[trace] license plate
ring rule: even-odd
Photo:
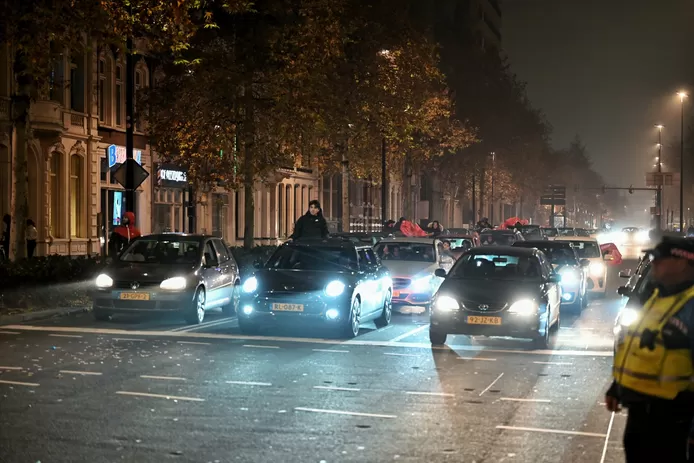
[[[272,308],[273,311],[277,311],[298,312],[303,312],[305,307],[301,304],[295,304],[277,303],[273,303]]]
[[[468,324],[494,325],[502,325],[502,317],[474,316],[468,316],[467,319]]]
[[[150,293],[124,292],[120,294],[120,300],[124,300],[147,301],[150,300]]]
[[[400,291],[393,291],[393,297],[395,298],[399,298],[400,296]]]

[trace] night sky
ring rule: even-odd
[[[527,91],[533,104],[544,111],[553,127],[553,145],[558,148],[567,146],[577,133],[581,136],[596,166],[608,183],[617,186],[645,186],[644,172],[653,166],[658,133],[653,124],[664,123],[664,164],[668,161],[668,150],[679,152],[680,120],[680,104],[675,92],[685,88],[691,95],[694,88],[694,0],[504,0],[503,5],[503,44],[514,72],[528,84]],[[633,196],[632,205],[645,204],[653,197],[644,192]],[[691,100],[685,110],[694,111]]]

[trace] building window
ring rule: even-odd
[[[60,218],[60,205],[62,204],[61,197],[61,190],[60,186],[62,174],[62,156],[60,153],[54,152],[51,157],[50,166],[50,192],[51,196],[49,204],[50,209],[49,214],[50,225],[49,225],[50,235],[56,238],[62,238],[63,236]]]
[[[85,95],[84,76],[85,72],[84,65],[84,59],[82,55],[78,55],[72,60],[70,67],[70,109],[71,109],[77,112],[85,112]]]
[[[83,161],[81,155],[73,154],[70,160],[70,215],[71,237],[84,237],[83,227],[84,223],[83,192],[82,181],[83,176],[82,172],[83,168]]]
[[[213,202],[212,207],[213,212],[212,219],[212,235],[223,239],[227,239],[227,223],[228,213],[229,199],[227,194],[213,194],[212,199]]]
[[[122,126],[123,124],[122,106],[123,100],[123,91],[122,70],[122,66],[117,64],[116,68],[115,99],[115,118],[116,126]]]
[[[179,232],[183,230],[183,203],[182,190],[178,188],[158,188],[155,193],[155,201],[153,214],[154,216],[154,233],[171,232]]]
[[[110,126],[111,116],[111,87],[109,83],[109,80],[111,76],[111,70],[110,61],[103,58],[99,60],[98,77],[98,95],[97,93],[98,106],[99,122]]]

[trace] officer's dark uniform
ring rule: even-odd
[[[618,399],[628,410],[624,441],[627,462],[677,462],[694,461],[694,455],[688,460],[688,444],[694,413],[694,281],[688,281],[673,287],[657,286],[653,294],[644,305],[638,319],[624,331],[624,336],[619,339],[614,361],[613,372],[614,381],[607,394]],[[689,260],[694,266],[694,240],[665,238],[652,252],[653,259],[672,256]]]

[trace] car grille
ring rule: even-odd
[[[470,312],[481,313],[492,313],[499,312],[504,310],[508,307],[508,303],[499,303],[483,302],[467,300],[463,300],[459,302],[461,302],[465,310]],[[487,306],[484,308],[480,308],[480,306]]]
[[[403,278],[394,278],[393,281],[393,289],[403,289],[409,287],[411,283],[411,279]]]
[[[135,281],[131,280],[132,281],[115,281],[113,285],[113,289],[132,289],[132,285]],[[161,282],[143,282],[137,281],[139,285],[137,289],[156,287],[160,287],[159,286]]]

